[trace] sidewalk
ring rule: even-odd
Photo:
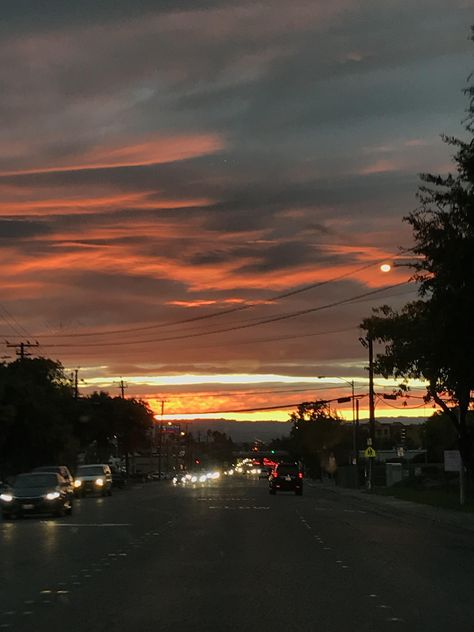
[[[329,492],[344,498],[356,500],[376,511],[383,514],[393,516],[394,514],[408,516],[426,520],[439,526],[447,526],[466,530],[474,532],[474,514],[459,512],[433,506],[367,492],[366,490],[356,490],[348,488],[344,488],[316,481],[308,482],[309,486]]]

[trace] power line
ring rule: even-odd
[[[390,407],[391,408],[398,410],[406,410],[417,409],[422,408],[427,406],[426,402],[422,404],[415,406],[398,406],[391,404],[386,400],[377,396],[377,398],[379,402]]]
[[[171,341],[186,339],[229,332],[267,324],[277,322],[328,309],[353,302],[360,299],[370,297],[386,290],[405,285],[411,281],[406,281],[381,288],[380,288],[358,295],[313,308],[309,308],[265,319],[252,323],[247,323],[210,331],[183,334],[161,338],[157,338],[145,340],[137,340],[109,342],[79,343],[73,344],[59,343],[48,345],[52,348],[76,348],[81,347],[83,348],[132,345]]]
[[[6,345],[9,348],[16,348],[16,355],[22,360],[31,355],[28,349],[35,348],[39,347],[39,343],[37,341],[34,343],[30,343],[29,341],[17,343],[9,343],[7,340]]]
[[[40,337],[44,338],[57,337],[64,338],[112,335],[152,330],[158,328],[174,326],[210,319],[253,308],[262,304],[255,301],[245,304],[211,313],[180,320],[181,321],[158,323],[140,327],[133,327],[104,331],[63,334],[58,335],[54,334],[45,334]],[[289,297],[294,296],[325,285],[342,280],[376,265],[387,259],[385,258],[374,261],[329,279],[311,284],[298,289],[283,293],[275,296],[268,300],[272,303]]]
[[[184,415],[191,415],[195,416],[213,414],[226,414],[243,413],[276,410],[280,410],[290,408],[298,408],[303,402],[297,402],[299,403],[283,404],[274,406],[258,407],[244,409],[222,410],[217,410],[193,412],[186,412],[174,413],[175,416]],[[337,402],[341,398],[332,398],[334,399],[316,400],[321,403],[326,404]],[[368,396],[367,395],[359,394],[356,397],[360,399]]]

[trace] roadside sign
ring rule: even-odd
[[[461,458],[459,450],[444,450],[444,470],[447,472],[461,472]]]
[[[374,448],[370,446],[366,448],[364,452],[364,456],[367,458],[375,458],[376,456],[376,452]]]

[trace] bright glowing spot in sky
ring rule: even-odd
[[[289,376],[273,374],[239,374],[209,375],[183,374],[182,375],[164,376],[166,375],[154,376],[126,376],[127,383],[163,386],[183,386],[205,384],[235,384],[278,383],[319,383],[318,378],[312,378],[297,376]],[[93,384],[101,384],[113,382],[118,379],[114,377],[107,379],[103,378],[88,378],[88,383]]]

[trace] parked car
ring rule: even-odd
[[[74,479],[74,489],[77,496],[84,496],[93,493],[99,494],[103,496],[112,496],[112,475],[110,466],[107,464],[89,464],[77,467],[76,475]]]
[[[32,470],[33,473],[38,472],[48,472],[57,473],[69,483],[71,492],[75,491],[73,485],[74,481],[73,477],[68,467],[63,465],[52,465],[50,466],[43,466],[37,467]]]
[[[50,514],[58,516],[71,515],[73,508],[73,494],[69,483],[58,474],[53,472],[37,472],[21,474],[17,476],[13,484],[3,491],[0,495],[0,504],[3,517],[9,519],[34,514]]]
[[[117,487],[121,489],[124,488],[128,481],[128,478],[125,469],[112,466],[110,466],[112,477],[112,486]]]
[[[292,491],[297,495],[302,495],[303,491],[303,473],[298,463],[293,462],[291,463],[280,463],[275,466],[269,478],[269,493],[274,495],[278,491]]]

